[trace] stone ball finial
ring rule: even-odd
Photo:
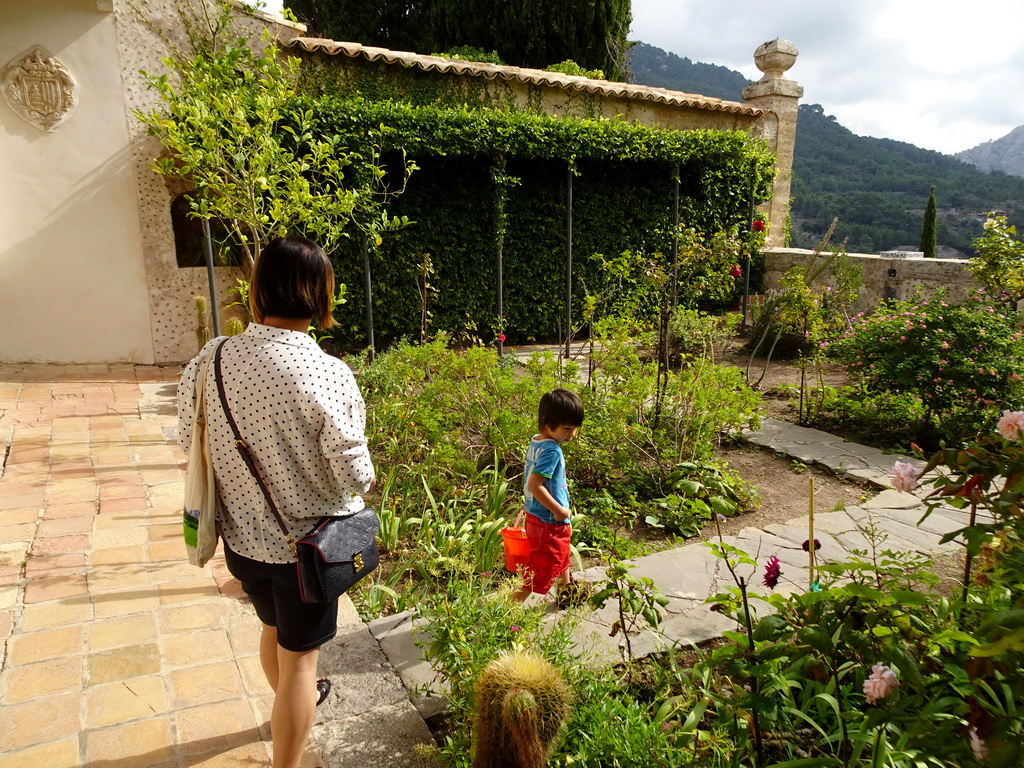
[[[765,74],[764,79],[785,78],[784,73],[792,67],[799,54],[799,50],[793,42],[779,38],[760,45],[754,52],[754,61],[759,70]]]

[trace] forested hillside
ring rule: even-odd
[[[901,246],[916,246],[920,238],[923,213],[931,185],[935,185],[938,204],[937,244],[968,253],[971,241],[980,234],[986,212],[1001,209],[1019,229],[1024,222],[1024,180],[999,173],[985,173],[953,157],[902,142],[858,136],[840,124],[818,104],[804,104],[800,107],[795,148],[791,245],[812,248],[836,215],[840,220],[835,242],[847,239],[847,250],[870,253]],[[632,75],[635,82],[733,100],[742,100],[741,89],[749,82],[742,74],[720,66],[697,63],[642,43],[633,48]]]

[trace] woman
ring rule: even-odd
[[[330,312],[335,280],[330,260],[316,244],[300,236],[274,240],[262,252],[253,271],[248,305],[254,320],[239,337],[213,339],[187,367],[178,386],[179,445],[188,453],[195,407],[195,378],[203,362],[222,342],[221,377],[228,407],[293,538],[300,539],[321,516],[354,514],[364,506],[361,495],[373,487],[374,473],[364,434],[365,407],[350,369],[341,361],[324,353],[306,331],[314,320],[321,331],[335,324]],[[261,664],[275,697],[271,719],[274,768],[298,767],[314,720],[315,708],[330,692],[330,681],[315,679],[319,647],[337,634],[337,604],[302,603],[296,578],[295,557],[256,480],[244,464],[218,394],[215,367],[210,364],[205,385],[205,405],[219,499],[218,532],[223,541],[227,568],[241,583],[263,625],[260,644]]]

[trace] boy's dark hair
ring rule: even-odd
[[[544,427],[557,428],[563,426],[581,426],[584,418],[584,410],[582,401],[576,393],[564,388],[559,388],[543,395],[540,401],[538,411],[538,428],[542,431]]]
[[[254,267],[250,284],[249,307],[254,320],[262,324],[265,317],[278,317],[288,319],[312,318],[318,329],[323,330],[333,327],[336,323],[331,313],[331,301],[334,295],[335,281],[333,267],[323,250],[315,243],[303,237],[293,236],[273,240],[261,252]]]

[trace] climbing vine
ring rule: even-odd
[[[418,287],[408,276],[427,254],[435,267],[432,327],[458,334],[469,329],[488,342],[486,328],[499,321],[511,343],[558,336],[564,331],[566,186],[570,168],[574,179],[574,291],[598,277],[599,255],[633,251],[667,254],[671,251],[673,178],[678,168],[681,182],[680,225],[711,236],[740,226],[746,217],[752,187],[757,201],[769,198],[773,159],[762,143],[741,132],[660,129],[619,120],[558,118],[532,112],[420,105],[403,102],[307,95],[296,103],[297,109],[314,109],[318,131],[358,154],[373,146],[400,169],[404,157],[418,165],[402,196],[393,201],[388,213],[415,222],[402,232],[386,237],[374,253],[374,317],[379,339],[419,336],[418,317],[407,309],[420,303]],[[340,280],[354,285],[363,281],[358,241],[343,242],[334,254]],[[356,345],[362,340],[364,307],[356,296],[343,310],[341,343]],[[497,320],[496,257],[499,241],[504,249],[504,319]]]

